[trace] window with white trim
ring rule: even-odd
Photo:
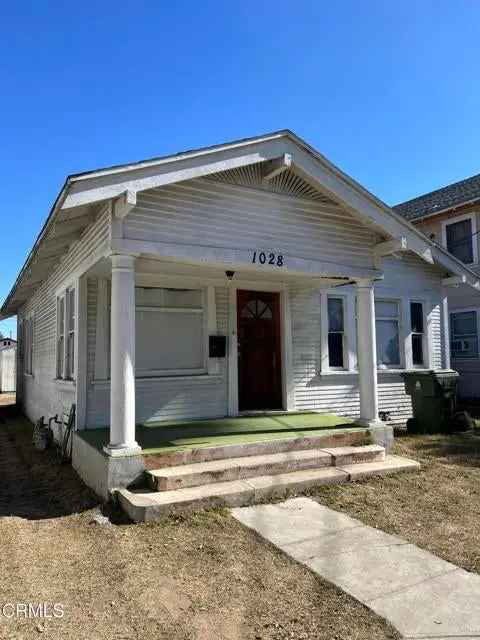
[[[377,364],[380,368],[399,367],[401,364],[400,347],[400,306],[399,301],[393,300],[380,300],[375,300],[376,347],[377,353]]]
[[[464,263],[469,264],[475,262],[474,235],[474,226],[472,217],[468,217],[463,219],[444,223],[445,235],[445,242],[447,250]]]
[[[410,304],[411,341],[412,355],[412,364],[415,366],[424,366],[425,362],[425,354],[424,341],[425,337],[424,324],[424,316],[423,303],[421,302],[412,301]]]
[[[345,324],[344,301],[342,297],[331,297],[329,296],[327,300],[328,310],[328,342],[329,368],[345,368]]]
[[[23,321],[23,339],[24,345],[23,349],[24,361],[24,371],[26,374],[33,375],[33,362],[34,340],[34,317],[30,316]]]
[[[135,367],[137,376],[172,375],[187,375],[207,373],[207,365],[205,292],[201,289],[143,288],[138,286],[135,290],[136,302],[136,330]]]
[[[57,325],[56,348],[56,375],[57,379],[73,380],[75,375],[75,334],[76,328],[75,289],[70,286],[64,293],[57,297]]]
[[[474,309],[469,311],[450,313],[450,324],[451,338],[450,342],[452,358],[478,358],[479,354],[478,343],[477,313]]]

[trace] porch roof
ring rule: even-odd
[[[387,242],[379,246],[379,252],[396,250],[389,242],[393,239],[401,250],[411,250],[428,262],[435,263],[446,270],[446,275],[455,275],[470,285],[479,288],[478,276],[444,249],[431,241],[410,223],[344,173],[308,144],[288,129],[272,133],[172,155],[72,175],[67,178],[31,251],[0,311],[0,319],[13,315],[42,283],[94,219],[100,202],[115,200],[116,215],[123,218],[135,204],[137,192],[182,181],[261,163],[265,164],[265,176],[268,180],[285,166],[291,168],[300,178],[343,207],[379,233]]]

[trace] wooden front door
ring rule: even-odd
[[[238,350],[239,410],[255,410],[282,409],[281,376],[280,323],[280,302],[278,293],[238,290],[237,295]]]

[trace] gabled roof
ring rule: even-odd
[[[49,274],[94,218],[101,202],[117,200],[123,211],[128,211],[136,202],[136,193],[174,183],[201,177],[207,177],[231,170],[263,163],[270,171],[270,176],[275,174],[274,164],[288,157],[288,165],[302,180],[355,215],[384,238],[399,241],[403,249],[411,250],[428,262],[437,264],[450,273],[460,277],[473,286],[478,286],[478,276],[445,250],[428,239],[414,226],[330,162],[316,150],[288,129],[263,135],[129,164],[124,164],[68,176],[30,253],[0,311],[0,318],[13,315]]]
[[[480,200],[480,173],[473,176],[420,196],[394,206],[393,210],[409,221],[413,221],[440,213],[452,208],[473,203],[474,202]]]

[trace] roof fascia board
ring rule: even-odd
[[[274,159],[281,155],[284,145],[280,139],[275,139],[270,141],[251,143],[247,152],[239,155],[237,148],[222,149],[212,152],[208,155],[195,155],[191,157],[179,158],[160,164],[139,169],[132,169],[130,173],[96,176],[87,181],[77,182],[72,182],[69,192],[62,206],[63,210],[85,205],[118,197],[126,191],[137,192],[156,188],[174,183],[197,178],[220,172]]]
[[[296,138],[295,134],[288,130],[281,130],[263,135],[243,139],[182,152],[170,155],[157,157],[147,160],[125,164],[115,165],[97,170],[88,171],[70,175],[67,180],[71,183],[86,180],[91,178],[128,172],[134,170],[145,169],[151,167],[156,167],[173,162],[200,157],[219,151],[235,150],[255,144],[267,142],[273,140],[277,140],[288,135]]]

